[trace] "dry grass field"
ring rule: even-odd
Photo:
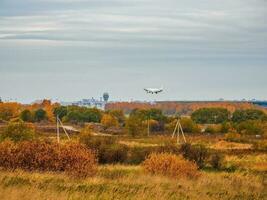
[[[144,172],[140,166],[107,165],[100,167],[96,176],[92,178],[82,179],[72,179],[64,174],[40,173],[31,173],[20,171],[10,172],[0,171],[0,199],[7,200],[12,200],[19,199],[23,200],[38,199],[120,199],[137,199],[141,200],[152,199],[171,199],[175,200],[180,199],[189,199],[196,200],[203,199],[208,200],[221,199],[244,200],[262,200],[266,199],[267,192],[266,187],[266,181],[263,176],[250,174],[239,172],[232,173],[220,172],[202,172],[202,175],[197,179],[179,179],[169,178],[157,175],[149,175]]]

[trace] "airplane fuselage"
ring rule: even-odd
[[[156,94],[157,94],[163,91],[163,88],[144,88],[144,89],[147,93]]]

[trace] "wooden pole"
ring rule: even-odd
[[[177,130],[178,124],[178,120],[175,127],[175,128],[172,135],[172,137],[173,139],[175,135]]]
[[[63,125],[63,124],[60,119],[58,119],[65,133],[69,140],[70,140],[70,138],[68,134]]]
[[[179,123],[182,134],[185,144],[186,143],[186,139],[182,128],[181,124]]]
[[[59,119],[57,115],[56,119],[57,125],[57,142],[59,143],[60,142],[59,133],[59,120],[58,122]]]

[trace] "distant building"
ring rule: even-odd
[[[109,94],[108,93],[104,93],[103,96],[98,99],[93,98],[93,97],[90,99],[82,99],[81,101],[69,102],[61,102],[61,104],[67,106],[67,105],[71,105],[82,106],[92,108],[96,108],[104,110],[109,97]]]

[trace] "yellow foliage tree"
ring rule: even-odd
[[[20,111],[22,108],[21,104],[14,102],[8,102],[6,103],[0,103],[0,120],[8,121],[19,116]]]
[[[101,120],[101,124],[106,128],[113,127],[118,127],[119,125],[118,120],[116,119],[117,118],[109,114],[104,114]]]

